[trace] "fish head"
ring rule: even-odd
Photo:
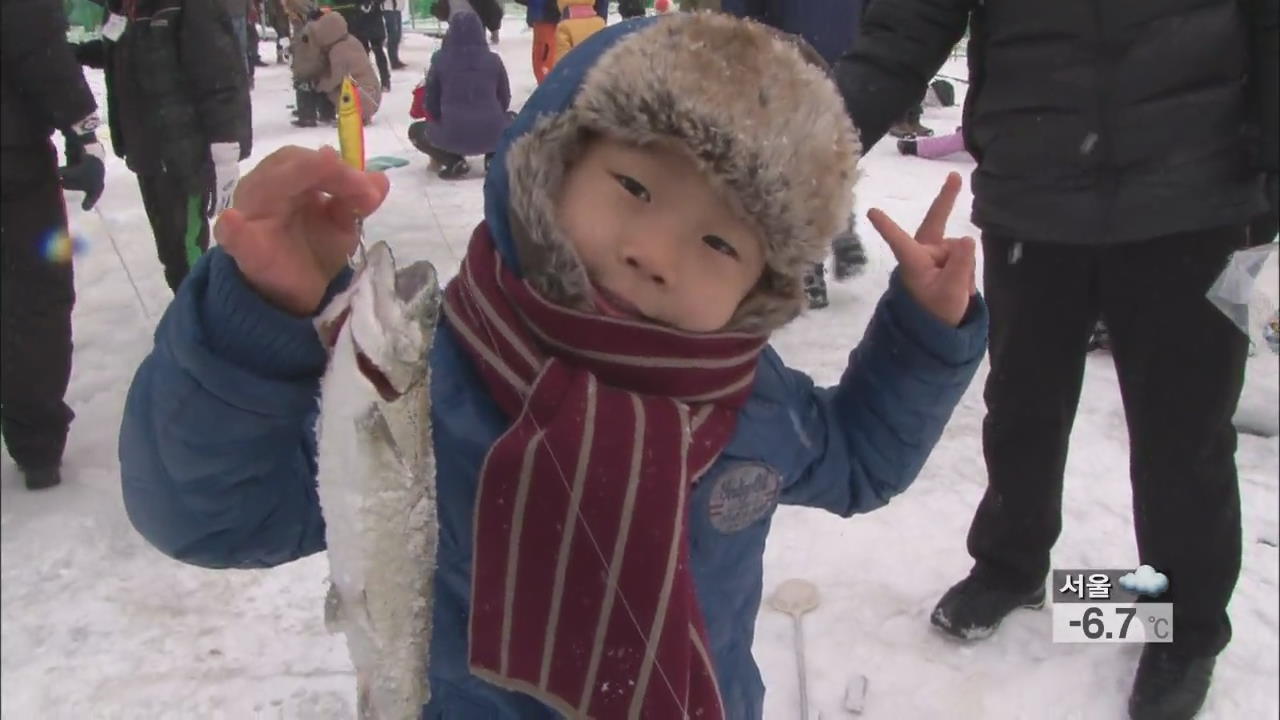
[[[349,322],[361,370],[375,386],[384,399],[390,401],[402,396],[426,380],[428,369],[428,355],[441,309],[441,293],[436,270],[429,261],[418,261],[398,271],[390,246],[380,241],[366,252],[365,263],[353,280]]]

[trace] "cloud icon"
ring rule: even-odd
[[[1151,597],[1157,597],[1166,591],[1168,587],[1168,577],[1146,564],[1140,566],[1134,571],[1121,576],[1118,580],[1118,584],[1123,588],[1134,593]]]

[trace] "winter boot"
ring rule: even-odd
[[[1091,352],[1096,350],[1109,351],[1110,346],[1109,332],[1103,320],[1098,320],[1094,327],[1088,345],[1088,351]]]
[[[439,171],[438,176],[442,179],[450,180],[464,178],[470,171],[470,166],[464,158],[459,158],[455,160],[445,164],[443,168]]]
[[[854,226],[854,219],[851,215],[845,231],[832,240],[834,258],[833,273],[836,280],[841,281],[849,279],[862,273],[868,261],[864,248],[858,236]]]
[[[61,483],[60,469],[58,465],[41,467],[20,468],[26,488],[30,490],[37,490],[51,488]]]
[[[1041,586],[1029,591],[1015,592],[997,588],[971,574],[946,592],[936,606],[931,616],[931,624],[950,635],[963,640],[982,640],[993,634],[1002,620],[1014,610],[1019,608],[1040,609],[1045,605],[1045,588]]]
[[[1173,644],[1152,643],[1144,646],[1129,701],[1129,715],[1132,720],[1188,720],[1194,717],[1205,701],[1210,686],[1216,658],[1191,656],[1179,653]]]
[[[917,142],[915,137],[904,137],[897,140],[896,146],[900,154],[913,156],[917,155]]]
[[[809,309],[820,309],[826,307],[829,303],[825,278],[825,267],[819,262],[813,266],[811,270],[805,273],[803,277],[803,286]]]

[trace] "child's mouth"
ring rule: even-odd
[[[595,304],[602,314],[617,319],[649,321],[649,319],[633,304],[593,282],[594,298]]]

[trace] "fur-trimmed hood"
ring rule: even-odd
[[[517,268],[548,300],[585,310],[591,304],[586,274],[562,235],[555,217],[556,199],[568,168],[576,161],[589,137],[601,134],[640,145],[672,140],[685,146],[725,198],[764,237],[765,275],[739,308],[726,330],[767,333],[795,317],[803,306],[802,277],[806,269],[825,255],[830,241],[847,220],[853,202],[852,187],[861,147],[838,92],[823,68],[807,60],[796,45],[765,26],[717,14],[696,13],[625,22],[598,32],[564,58],[533,94],[509,130],[486,182],[486,217],[509,265]]]

